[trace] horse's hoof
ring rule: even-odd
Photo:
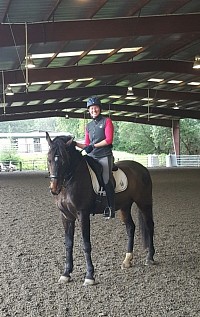
[[[153,261],[155,260],[151,260],[147,259],[145,263],[146,266],[150,265],[154,265],[157,264]]]
[[[129,252],[131,253],[126,253],[126,256],[121,266],[122,269],[128,268],[132,267],[133,253],[134,252]]]
[[[86,278],[84,282],[83,286],[91,286],[96,284],[94,279],[88,279]]]
[[[61,275],[59,281],[61,283],[67,283],[71,282],[71,278],[72,277],[68,276]]]
[[[123,262],[121,266],[121,269],[124,269],[129,268],[133,266],[132,262],[125,261],[127,262]]]

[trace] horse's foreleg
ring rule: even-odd
[[[72,221],[67,220],[62,214],[62,220],[65,231],[65,241],[66,255],[66,259],[64,272],[61,276],[59,281],[68,283],[71,279],[71,274],[73,270],[73,251],[74,239],[75,221],[76,220]]]
[[[89,215],[84,216],[86,215],[81,214],[80,221],[82,233],[83,244],[83,248],[85,256],[86,262],[86,274],[84,283],[85,287],[87,285],[93,285],[95,284],[94,273],[94,267],[92,261],[91,254],[91,250],[90,231],[90,220]]]
[[[126,210],[122,210],[121,213],[123,220],[126,226],[126,230],[128,238],[128,240],[127,251],[126,256],[122,264],[122,269],[131,267],[132,265],[133,255],[134,237],[135,229],[135,225],[132,218],[131,213],[131,206],[130,208],[125,211]]]

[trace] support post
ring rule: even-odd
[[[172,123],[172,135],[174,150],[176,156],[179,155],[180,155],[180,125],[179,127],[180,120],[173,120]]]

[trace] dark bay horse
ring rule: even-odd
[[[75,221],[78,219],[82,232],[83,246],[86,262],[86,273],[84,285],[90,285],[95,284],[94,273],[94,268],[91,256],[90,227],[90,216],[94,211],[97,194],[94,192],[87,163],[80,151],[76,149],[72,136],[57,136],[52,140],[47,132],[46,138],[49,145],[48,160],[48,165],[50,177],[50,192],[54,195],[57,206],[61,211],[65,234],[66,260],[64,272],[59,281],[69,282],[71,278],[71,274],[73,270],[73,247],[74,241]],[[146,264],[154,264],[153,256],[155,252],[153,242],[154,230],[154,226],[152,210],[152,181],[148,170],[143,166],[135,161],[123,161],[117,162],[117,166],[125,172],[128,180],[128,187],[122,192],[116,194],[116,210],[120,210],[123,221],[126,227],[128,242],[126,255],[121,268],[127,268],[132,265],[135,227],[131,213],[131,205],[135,202],[139,210],[138,214],[142,225],[142,233],[144,245],[147,250]],[[105,207],[97,213],[103,213]]]

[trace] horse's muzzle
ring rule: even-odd
[[[60,193],[56,192],[53,192],[50,188],[50,193],[54,196],[58,195]]]
[[[58,183],[57,178],[51,178],[50,183],[50,184],[49,188],[52,195],[58,195],[60,193],[61,189],[58,185]]]

